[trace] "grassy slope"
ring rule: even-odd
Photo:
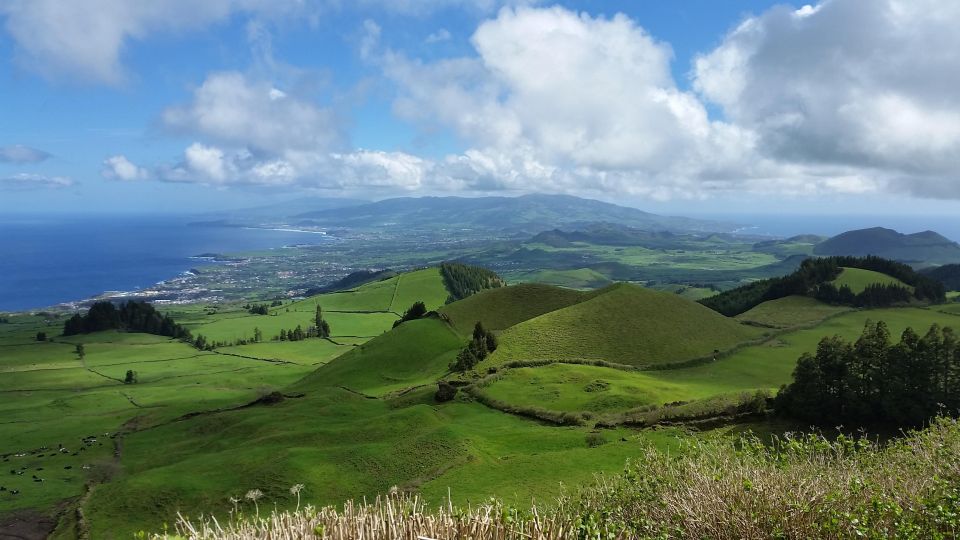
[[[533,360],[540,359],[597,360],[638,366],[681,362],[710,354],[716,349],[724,350],[759,336],[759,331],[722,316],[698,304],[669,293],[664,293],[629,285],[616,285],[602,291],[590,300],[531,319],[508,329],[500,336],[500,346],[488,362],[503,363],[515,360]]]
[[[0,512],[21,508],[49,509],[62,499],[79,495],[86,480],[100,468],[111,469],[112,442],[105,440],[79,453],[81,437],[116,432],[133,418],[142,427],[164,422],[187,413],[241,405],[269,391],[288,386],[321,365],[390,328],[397,315],[389,312],[395,306],[421,299],[432,309],[442,306],[447,294],[437,269],[429,269],[360,287],[354,291],[323,295],[271,309],[270,316],[250,315],[237,304],[177,306],[170,311],[194,331],[217,341],[253,337],[253,328],[260,328],[267,339],[282,328],[310,325],[317,303],[323,306],[338,344],[316,339],[299,342],[268,342],[220,349],[213,353],[200,352],[183,343],[156,336],[110,332],[59,339],[62,321],[47,322],[33,316],[15,316],[12,324],[0,324],[0,416],[0,456],[47,447],[56,449],[60,442],[72,450],[68,455],[7,457],[10,466],[25,467],[32,472],[2,480],[1,486],[22,491],[18,496],[0,492]],[[402,377],[416,375],[416,370],[384,371],[402,387]],[[128,368],[138,372],[139,384],[125,385],[121,382]],[[85,343],[85,365],[74,353],[75,343]],[[39,343],[33,338],[42,329],[56,342]],[[33,483],[33,473],[39,473],[47,482]],[[437,361],[445,368],[448,360]]]
[[[783,334],[766,343],[745,347],[724,358],[691,368],[640,372],[627,372],[614,369],[575,365],[556,365],[511,370],[484,390],[488,395],[514,405],[535,406],[550,410],[608,412],[641,405],[661,405],[671,401],[704,399],[712,396],[764,389],[773,391],[790,380],[797,359],[805,352],[813,352],[821,338],[830,335],[839,335],[849,340],[857,339],[867,321],[885,320],[896,340],[906,327],[911,327],[921,333],[935,323],[960,329],[960,318],[928,309],[901,308],[873,310],[851,311],[834,317],[813,328],[797,330]],[[587,391],[587,385],[601,379],[611,384],[606,392]]]
[[[471,332],[476,322],[480,321],[489,329],[498,331],[543,314],[572,305],[590,297],[588,293],[543,284],[521,284],[502,288],[486,290],[460,301],[443,307],[440,311],[447,315],[456,329],[465,335]]]
[[[790,296],[765,302],[736,317],[740,321],[757,323],[778,328],[788,328],[815,323],[835,314],[850,310],[844,307],[829,305],[812,298],[801,296]]]
[[[369,395],[382,395],[389,392],[421,385],[431,385],[444,374],[463,344],[462,339],[444,322],[438,319],[422,319],[404,323],[391,332],[357,347],[314,372],[295,385],[293,389],[307,391],[323,385],[341,386]]]
[[[843,268],[842,272],[832,283],[838,288],[844,285],[849,286],[854,293],[858,294],[864,290],[868,285],[879,283],[880,284],[893,284],[911,288],[899,280],[888,275],[878,272],[856,268]]]

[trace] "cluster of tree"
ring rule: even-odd
[[[187,340],[192,339],[189,330],[178,324],[171,318],[158,312],[151,304],[140,301],[130,301],[120,304],[119,308],[110,302],[103,301],[94,303],[85,315],[76,314],[64,323],[63,336],[68,336],[107,330],[119,330],[131,332],[140,332]]]
[[[873,308],[890,306],[899,303],[909,302],[914,296],[909,289],[900,285],[876,283],[868,285],[861,293],[855,294],[849,286],[843,284],[839,289],[831,283],[823,283],[817,287],[813,296],[819,300],[831,304]]]
[[[405,322],[418,319],[423,317],[428,313],[425,304],[421,301],[417,301],[408,308],[404,313],[401,318],[393,323],[393,329]]]
[[[455,371],[464,372],[472,369],[490,354],[496,350],[498,344],[494,334],[483,327],[482,323],[478,321],[474,328],[471,340],[465,348],[461,350],[456,359],[450,366],[451,371]]]
[[[277,340],[282,341],[301,341],[309,337],[314,337],[312,336],[308,336],[308,332],[304,331],[301,325],[297,325],[296,329],[289,330],[281,329],[279,336],[277,336]]]
[[[822,296],[844,305],[878,307],[902,301],[903,291],[907,292],[907,301],[911,295],[910,291],[900,286],[898,291],[882,285],[857,295],[836,289],[836,295],[827,287],[821,291],[821,287],[836,279],[844,267],[870,270],[886,274],[914,287],[913,297],[921,301],[940,302],[945,301],[945,290],[942,284],[916,272],[908,265],[874,256],[858,257],[835,256],[831,257],[805,259],[795,272],[786,276],[757,281],[722,293],[718,295],[700,300],[702,304],[724,315],[733,316],[740,314],[766,301],[793,295]]]
[[[904,331],[898,344],[892,343],[888,327],[882,322],[867,324],[860,338],[854,344],[837,337],[824,338],[819,344],[815,355],[805,354],[799,359],[790,385],[782,387],[776,399],[776,409],[780,414],[821,425],[889,425],[899,427],[920,425],[940,412],[956,414],[960,408],[960,341],[952,329],[933,325],[923,337],[909,328]]]
[[[251,305],[249,304],[244,306],[250,314],[257,315],[268,315],[270,307],[266,304],[255,304]]]
[[[124,384],[134,384],[138,382],[138,375],[136,371],[131,370],[127,370],[124,381]]]
[[[445,262],[440,265],[440,271],[449,294],[448,303],[465,298],[482,290],[506,286],[504,280],[494,272],[483,268],[452,262]]]
[[[40,342],[44,342],[47,341],[47,336],[46,332],[41,331],[36,334],[36,341]]]
[[[0,324],[10,324],[10,319],[7,317],[0,317]]]
[[[935,280],[943,284],[947,290],[960,290],[960,264],[948,264],[941,266],[924,270],[920,272],[927,277]]]

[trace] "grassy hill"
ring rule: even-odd
[[[305,391],[320,385],[329,385],[343,387],[363,394],[379,396],[389,392],[424,385],[432,385],[448,371],[448,366],[463,345],[463,341],[442,319],[428,318],[406,322],[392,331],[358,346],[312,373],[292,387],[293,391]]]
[[[465,335],[471,332],[476,322],[482,322],[487,329],[498,331],[506,329],[516,324],[549,312],[573,305],[590,297],[589,293],[548,285],[530,283],[483,291],[468,298],[443,307],[440,311],[447,316],[457,331]]]
[[[740,321],[778,328],[787,328],[811,324],[822,320],[830,316],[850,310],[847,307],[829,305],[809,297],[795,295],[764,302],[746,312],[735,317]]]
[[[886,274],[874,271],[856,268],[843,268],[839,276],[830,283],[839,288],[845,285],[849,287],[856,294],[863,292],[868,286],[873,284],[892,285],[898,285],[909,289],[912,288],[899,280]]]
[[[759,331],[722,316],[699,304],[681,298],[674,294],[659,292],[630,285],[620,284],[599,291],[589,300],[539,316],[511,327],[500,335],[500,346],[488,362],[499,363],[545,359],[556,360],[597,360],[637,366],[677,363],[712,354],[714,350],[724,350],[759,336]]]

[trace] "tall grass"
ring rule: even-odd
[[[462,509],[448,505],[430,509],[420,498],[397,495],[382,496],[369,504],[348,503],[342,507],[307,508],[298,512],[274,512],[269,518],[221,524],[212,518],[189,519],[181,516],[175,529],[182,538],[219,540],[288,539],[414,539],[419,538],[528,539],[551,540],[565,538],[705,538],[730,539],[791,538],[958,538],[960,534],[960,427],[955,419],[938,419],[929,427],[882,446],[866,440],[841,437],[832,440],[818,435],[790,436],[763,445],[756,437],[689,439],[678,452],[667,454],[648,447],[621,474],[599,478],[593,486],[561,499],[548,510],[534,507],[522,510],[494,501],[482,506]],[[176,536],[157,535],[167,540]]]

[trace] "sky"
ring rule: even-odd
[[[380,199],[395,196],[567,193],[673,214],[840,214],[956,215],[960,181],[960,2],[929,0],[828,0],[814,5],[763,1],[667,0],[577,1],[491,0],[0,0],[0,213],[192,212],[263,205],[308,196]]]

